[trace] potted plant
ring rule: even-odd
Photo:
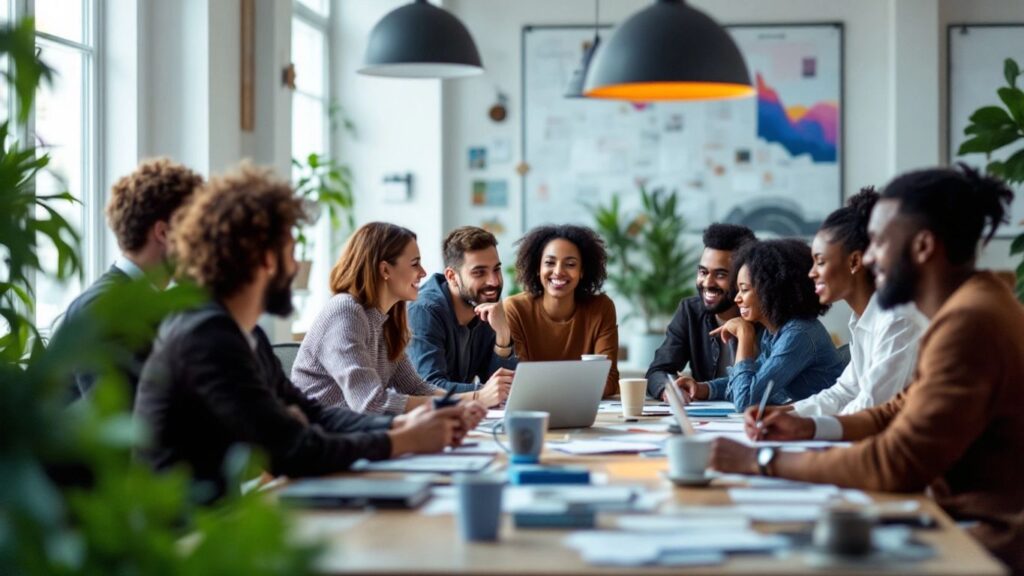
[[[335,159],[311,152],[304,160],[293,159],[292,163],[298,176],[295,186],[296,191],[305,201],[313,216],[310,221],[314,224],[325,213],[330,220],[332,232],[344,226],[345,230],[351,231],[355,228],[354,207],[354,198],[352,186],[352,173],[348,166],[341,164]],[[309,253],[312,247],[312,241],[308,235],[309,228],[299,227],[296,237],[299,267],[292,285],[297,290],[307,290],[312,263]]]
[[[986,156],[986,172],[1001,178],[1010,185],[1024,183],[1024,148],[1021,141],[1024,137],[1024,92],[1016,84],[1021,71],[1016,61],[1010,57],[1004,60],[1004,77],[1007,85],[999,88],[996,93],[1004,106],[992,105],[979,108],[969,117],[970,123],[963,132],[971,137],[962,143],[958,150],[958,155],[982,153]],[[1016,268],[1016,292],[1018,299],[1024,302],[1024,257]],[[1010,255],[1024,255],[1024,232],[1015,237],[1011,245]],[[1004,160],[991,160],[991,154],[999,149],[1012,153]]]
[[[609,205],[600,205],[590,209],[594,217],[597,230],[604,238],[609,252],[608,281],[618,295],[629,300],[643,321],[643,330],[631,339],[630,356],[635,365],[642,366],[650,363],[664,336],[664,331],[680,300],[695,294],[694,271],[699,259],[695,252],[683,242],[685,223],[677,210],[679,197],[675,191],[669,192],[660,189],[649,191],[641,184],[639,188],[641,207],[634,213],[628,214],[622,209],[620,197],[614,194]]]

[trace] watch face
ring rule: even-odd
[[[775,451],[774,448],[768,447],[764,447],[759,450],[757,459],[759,465],[763,467],[768,465],[771,461],[773,459]]]

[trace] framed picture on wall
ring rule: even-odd
[[[982,154],[971,154],[960,156],[956,153],[960,146],[968,137],[964,132],[969,123],[969,118],[978,108],[991,105],[1004,106],[997,94],[998,88],[1006,85],[1003,71],[1005,58],[1013,58],[1024,67],[1024,22],[1016,24],[953,24],[948,27],[948,67],[947,80],[948,102],[948,160],[951,164],[961,161],[982,170],[990,160],[1004,160],[1022,147],[1009,146],[996,152],[989,160]],[[1016,186],[1010,224],[1000,227],[998,237],[1003,238],[1012,237],[1024,231],[1024,186]]]
[[[627,210],[639,207],[638,186],[678,191],[683,215],[694,234],[714,221],[745,224],[768,236],[812,236],[825,216],[843,203],[843,24],[824,23],[733,25],[726,26],[741,49],[758,92],[755,98],[714,102],[631,103],[563,97],[565,87],[595,31],[589,26],[530,26],[523,30],[523,157],[530,169],[523,179],[523,230],[545,223],[570,221],[591,225],[588,207],[607,204],[615,194]]]

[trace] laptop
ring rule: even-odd
[[[665,387],[671,411],[675,420],[675,424],[679,429],[679,433],[689,436],[697,435],[685,410],[685,401],[680,390],[673,384]],[[674,431],[670,427],[670,432]]]
[[[535,410],[549,412],[549,429],[590,427],[595,421],[611,364],[610,360],[580,361],[518,362],[510,393],[505,406],[505,411],[522,410]]]
[[[416,508],[430,497],[430,482],[404,480],[348,478],[318,478],[292,481],[278,493],[280,503],[298,507],[329,508]]]

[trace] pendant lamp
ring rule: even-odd
[[[447,11],[431,4],[425,0],[417,0],[392,11],[386,15],[376,24],[371,32],[365,58],[365,65],[358,73],[376,76],[410,78],[457,78],[477,75],[484,72],[477,48],[469,32],[459,19]]]
[[[587,97],[639,101],[706,100],[748,97],[755,94],[744,59],[728,32],[704,13],[689,6],[682,0],[657,0],[653,5],[633,15],[619,26],[595,57],[587,77],[584,92]]]
[[[594,55],[600,45],[599,24],[599,0],[595,0],[595,9],[594,36],[593,41],[589,44],[584,52],[580,66],[575,70],[566,90],[565,98],[585,98],[584,90],[586,78]]]

